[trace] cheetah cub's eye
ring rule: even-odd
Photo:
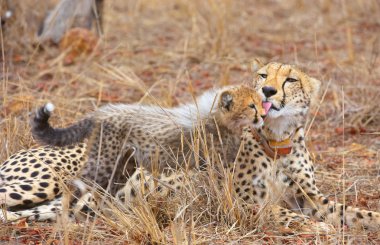
[[[295,78],[290,78],[290,77],[286,79],[285,82],[296,82],[299,80]]]
[[[249,107],[255,109],[255,105],[253,104],[249,104]]]
[[[267,74],[257,74],[261,77],[260,78],[266,79],[267,78]]]

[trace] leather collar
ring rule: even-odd
[[[263,149],[267,156],[268,156],[273,159],[277,158],[279,156],[284,156],[290,154],[292,150],[293,144],[291,138],[288,138],[282,141],[277,141],[269,140],[269,141],[261,134],[255,129],[252,129],[251,131],[254,137],[263,147]]]

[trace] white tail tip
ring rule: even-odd
[[[12,11],[9,10],[5,12],[5,18],[9,18],[12,17],[13,14]]]
[[[53,104],[49,102],[45,105],[45,111],[50,112],[54,111],[55,107],[54,104]]]

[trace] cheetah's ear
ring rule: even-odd
[[[311,98],[313,102],[318,96],[321,84],[321,83],[322,82],[317,79],[310,77],[309,78],[310,86],[311,92],[310,90],[311,94]]]
[[[256,75],[258,71],[259,70],[266,65],[260,60],[261,59],[256,58],[255,59],[251,61],[250,65],[250,69],[252,76],[253,74],[254,80],[253,78],[251,86],[253,86],[253,88],[256,88],[257,84]]]
[[[255,73],[261,68],[265,65],[259,58],[256,58],[252,60],[250,64],[250,71],[253,73]]]
[[[233,103],[233,97],[229,91],[224,91],[220,96],[220,105],[222,108],[227,110],[228,111],[230,110]]]

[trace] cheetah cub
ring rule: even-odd
[[[189,163],[190,167],[203,163],[204,155],[201,151],[206,151],[207,147],[212,147],[224,157],[225,162],[233,162],[239,147],[241,130],[245,126],[260,127],[264,124],[262,118],[265,114],[260,97],[254,90],[244,85],[240,85],[207,91],[193,102],[172,108],[165,108],[158,106],[130,104],[107,105],[91,113],[84,119],[66,128],[53,128],[48,122],[53,107],[50,103],[39,109],[34,118],[32,128],[33,136],[39,141],[46,144],[58,146],[63,146],[79,142],[89,137],[87,153],[89,159],[81,174],[83,178],[94,181],[102,187],[115,194],[116,189],[109,189],[113,182],[126,183],[126,176],[135,169],[136,163],[150,169],[152,163],[156,164],[160,170],[168,166],[174,167],[185,162]],[[198,141],[199,149],[194,149],[195,141]],[[198,137],[203,134],[207,137]]]
[[[107,123],[114,127],[102,129],[111,137],[116,137],[118,133],[122,134],[124,130],[129,132],[126,141],[142,153],[151,149],[145,145],[155,143],[157,147],[166,147],[162,154],[168,154],[169,150],[182,152],[181,137],[185,131],[190,140],[197,140],[205,141],[205,146],[215,147],[219,149],[218,154],[223,154],[223,147],[219,140],[225,143],[225,149],[230,150],[232,142],[239,147],[242,128],[247,126],[257,128],[262,126],[265,111],[261,105],[262,103],[255,91],[248,87],[240,85],[207,92],[197,99],[197,103],[184,105],[171,109],[151,106],[133,105],[118,105],[108,106],[93,113],[85,121],[92,123],[95,130],[98,124]],[[7,214],[8,219],[26,217],[31,220],[54,220],[56,216],[62,209],[62,181],[52,176],[63,176],[65,169],[70,170],[70,174],[63,181],[79,183],[72,180],[81,175],[81,168],[95,163],[86,161],[87,157],[85,153],[86,145],[80,144],[61,147],[42,147],[17,153],[0,166],[0,180],[3,178],[9,180],[5,185],[0,183],[0,203],[5,204],[9,209]],[[34,121],[42,120],[43,116],[47,120],[52,109],[51,104],[40,108]],[[43,128],[47,126],[46,131],[51,133],[47,137],[65,132],[40,123],[39,127]],[[119,147],[114,139],[106,137],[104,145],[112,149],[112,145]],[[205,129],[207,137],[198,136],[193,138],[199,128]],[[29,172],[17,170],[26,161],[30,168]],[[39,168],[43,168],[43,177],[33,173],[38,173]],[[237,150],[230,154],[229,158],[235,158]],[[102,150],[103,156],[113,157],[111,153],[106,154]],[[172,140],[169,145],[164,143],[168,139]],[[73,209],[83,209],[74,204]],[[145,160],[147,165],[150,159],[139,158]],[[20,195],[13,195],[16,190]],[[16,210],[11,207],[22,207]],[[21,178],[24,182],[19,185]],[[87,191],[82,188],[82,193]],[[98,150],[94,146],[93,151]],[[118,187],[114,185],[116,192]],[[29,173],[32,172],[33,179]],[[215,139],[212,143],[213,135]],[[92,166],[87,169],[91,170]]]

